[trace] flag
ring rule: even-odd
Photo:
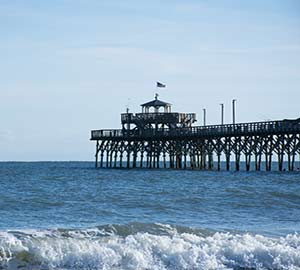
[[[166,86],[166,85],[159,82],[156,82],[156,87],[165,88]]]

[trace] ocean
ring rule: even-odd
[[[249,172],[157,170],[133,169],[128,170],[114,169],[94,169],[94,162],[0,162],[0,269],[42,270],[55,269],[63,270],[80,269],[145,269],[149,270],[198,269],[207,269],[261,270],[282,269],[295,270],[300,268],[300,172]]]

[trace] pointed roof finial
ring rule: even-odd
[[[130,108],[130,98],[128,98],[126,106],[126,112],[128,115]]]

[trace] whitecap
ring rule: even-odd
[[[300,270],[300,235],[292,234],[279,238],[272,238],[261,235],[243,234],[238,234],[219,232],[206,235],[193,233],[189,231],[180,233],[172,226],[159,224],[152,225],[165,227],[169,234],[155,234],[143,231],[125,235],[119,235],[115,233],[105,234],[103,227],[84,230],[58,230],[6,232],[0,232],[0,269],[34,269],[41,270],[60,269],[73,270],[77,269],[102,270],[113,269],[117,270],[134,269],[160,270],[179,269],[201,269],[205,270],[214,269],[224,269],[291,270]]]

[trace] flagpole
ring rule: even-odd
[[[155,93],[156,94],[158,90],[156,89],[158,89],[157,84],[156,82],[155,92],[154,90],[153,96],[155,97]]]

